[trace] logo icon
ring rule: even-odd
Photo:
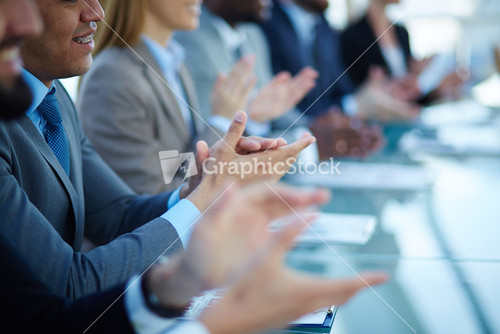
[[[196,165],[195,158],[193,153],[181,153],[177,150],[171,150],[169,151],[163,151],[159,152],[159,156],[163,175],[165,184],[170,184],[173,180],[176,175],[182,178],[183,183],[185,179],[197,174],[197,170]]]

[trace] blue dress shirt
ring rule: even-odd
[[[53,88],[55,89],[54,84],[49,88],[45,86],[42,82],[29,72],[23,68],[22,75],[25,81],[31,89],[33,95],[33,99],[32,103],[25,113],[32,121],[43,136],[45,127],[46,121],[42,116],[38,110],[36,110],[43,100],[49,91]]]

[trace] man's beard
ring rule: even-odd
[[[15,81],[12,87],[8,88],[4,87],[0,84],[0,118],[4,120],[9,120],[17,118],[23,115],[31,104],[33,99],[32,93],[29,87],[20,75]]]

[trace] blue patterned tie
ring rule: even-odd
[[[62,119],[55,94],[55,88],[52,88],[50,92],[46,95],[44,99],[37,109],[46,121],[44,132],[45,139],[49,146],[50,147],[68,176],[69,176],[70,165],[69,146],[67,138],[62,123]]]

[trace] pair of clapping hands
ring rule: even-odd
[[[201,177],[190,183],[199,185],[187,197],[200,207],[203,215],[195,227],[189,244],[186,250],[170,259],[167,263],[153,267],[147,275],[146,280],[150,290],[166,308],[181,308],[188,304],[191,298],[206,290],[222,287],[229,288],[225,297],[201,315],[199,319],[212,333],[233,333],[236,327],[240,333],[250,333],[265,329],[285,326],[288,322],[321,307],[343,303],[365,286],[383,283],[388,278],[383,274],[366,274],[354,279],[334,280],[316,277],[293,271],[285,266],[284,257],[296,237],[311,221],[311,214],[296,217],[293,222],[277,232],[272,232],[267,228],[270,222],[292,212],[296,213],[315,205],[321,205],[329,199],[329,193],[324,190],[308,191],[274,184],[282,175],[265,176],[257,174],[244,178],[225,175],[209,175],[201,173]],[[242,137],[246,121],[246,114],[238,111],[227,134],[209,150],[204,142],[198,143],[198,164],[210,156],[219,161],[245,161],[252,158],[276,163],[295,156],[315,140],[307,133],[297,142],[289,144],[281,140]]]
[[[271,121],[283,115],[284,113],[293,108],[304,98],[315,85],[315,81],[318,76],[318,72],[309,67],[305,68],[295,76],[291,76],[289,72],[282,72],[276,75],[268,84],[261,88],[254,94],[252,94],[257,80],[253,73],[255,65],[256,59],[255,55],[248,55],[239,60],[228,74],[219,74],[212,91],[211,98],[211,105],[213,114],[222,116],[229,119],[233,118],[236,110],[248,110],[249,117],[258,122],[266,122]]]

